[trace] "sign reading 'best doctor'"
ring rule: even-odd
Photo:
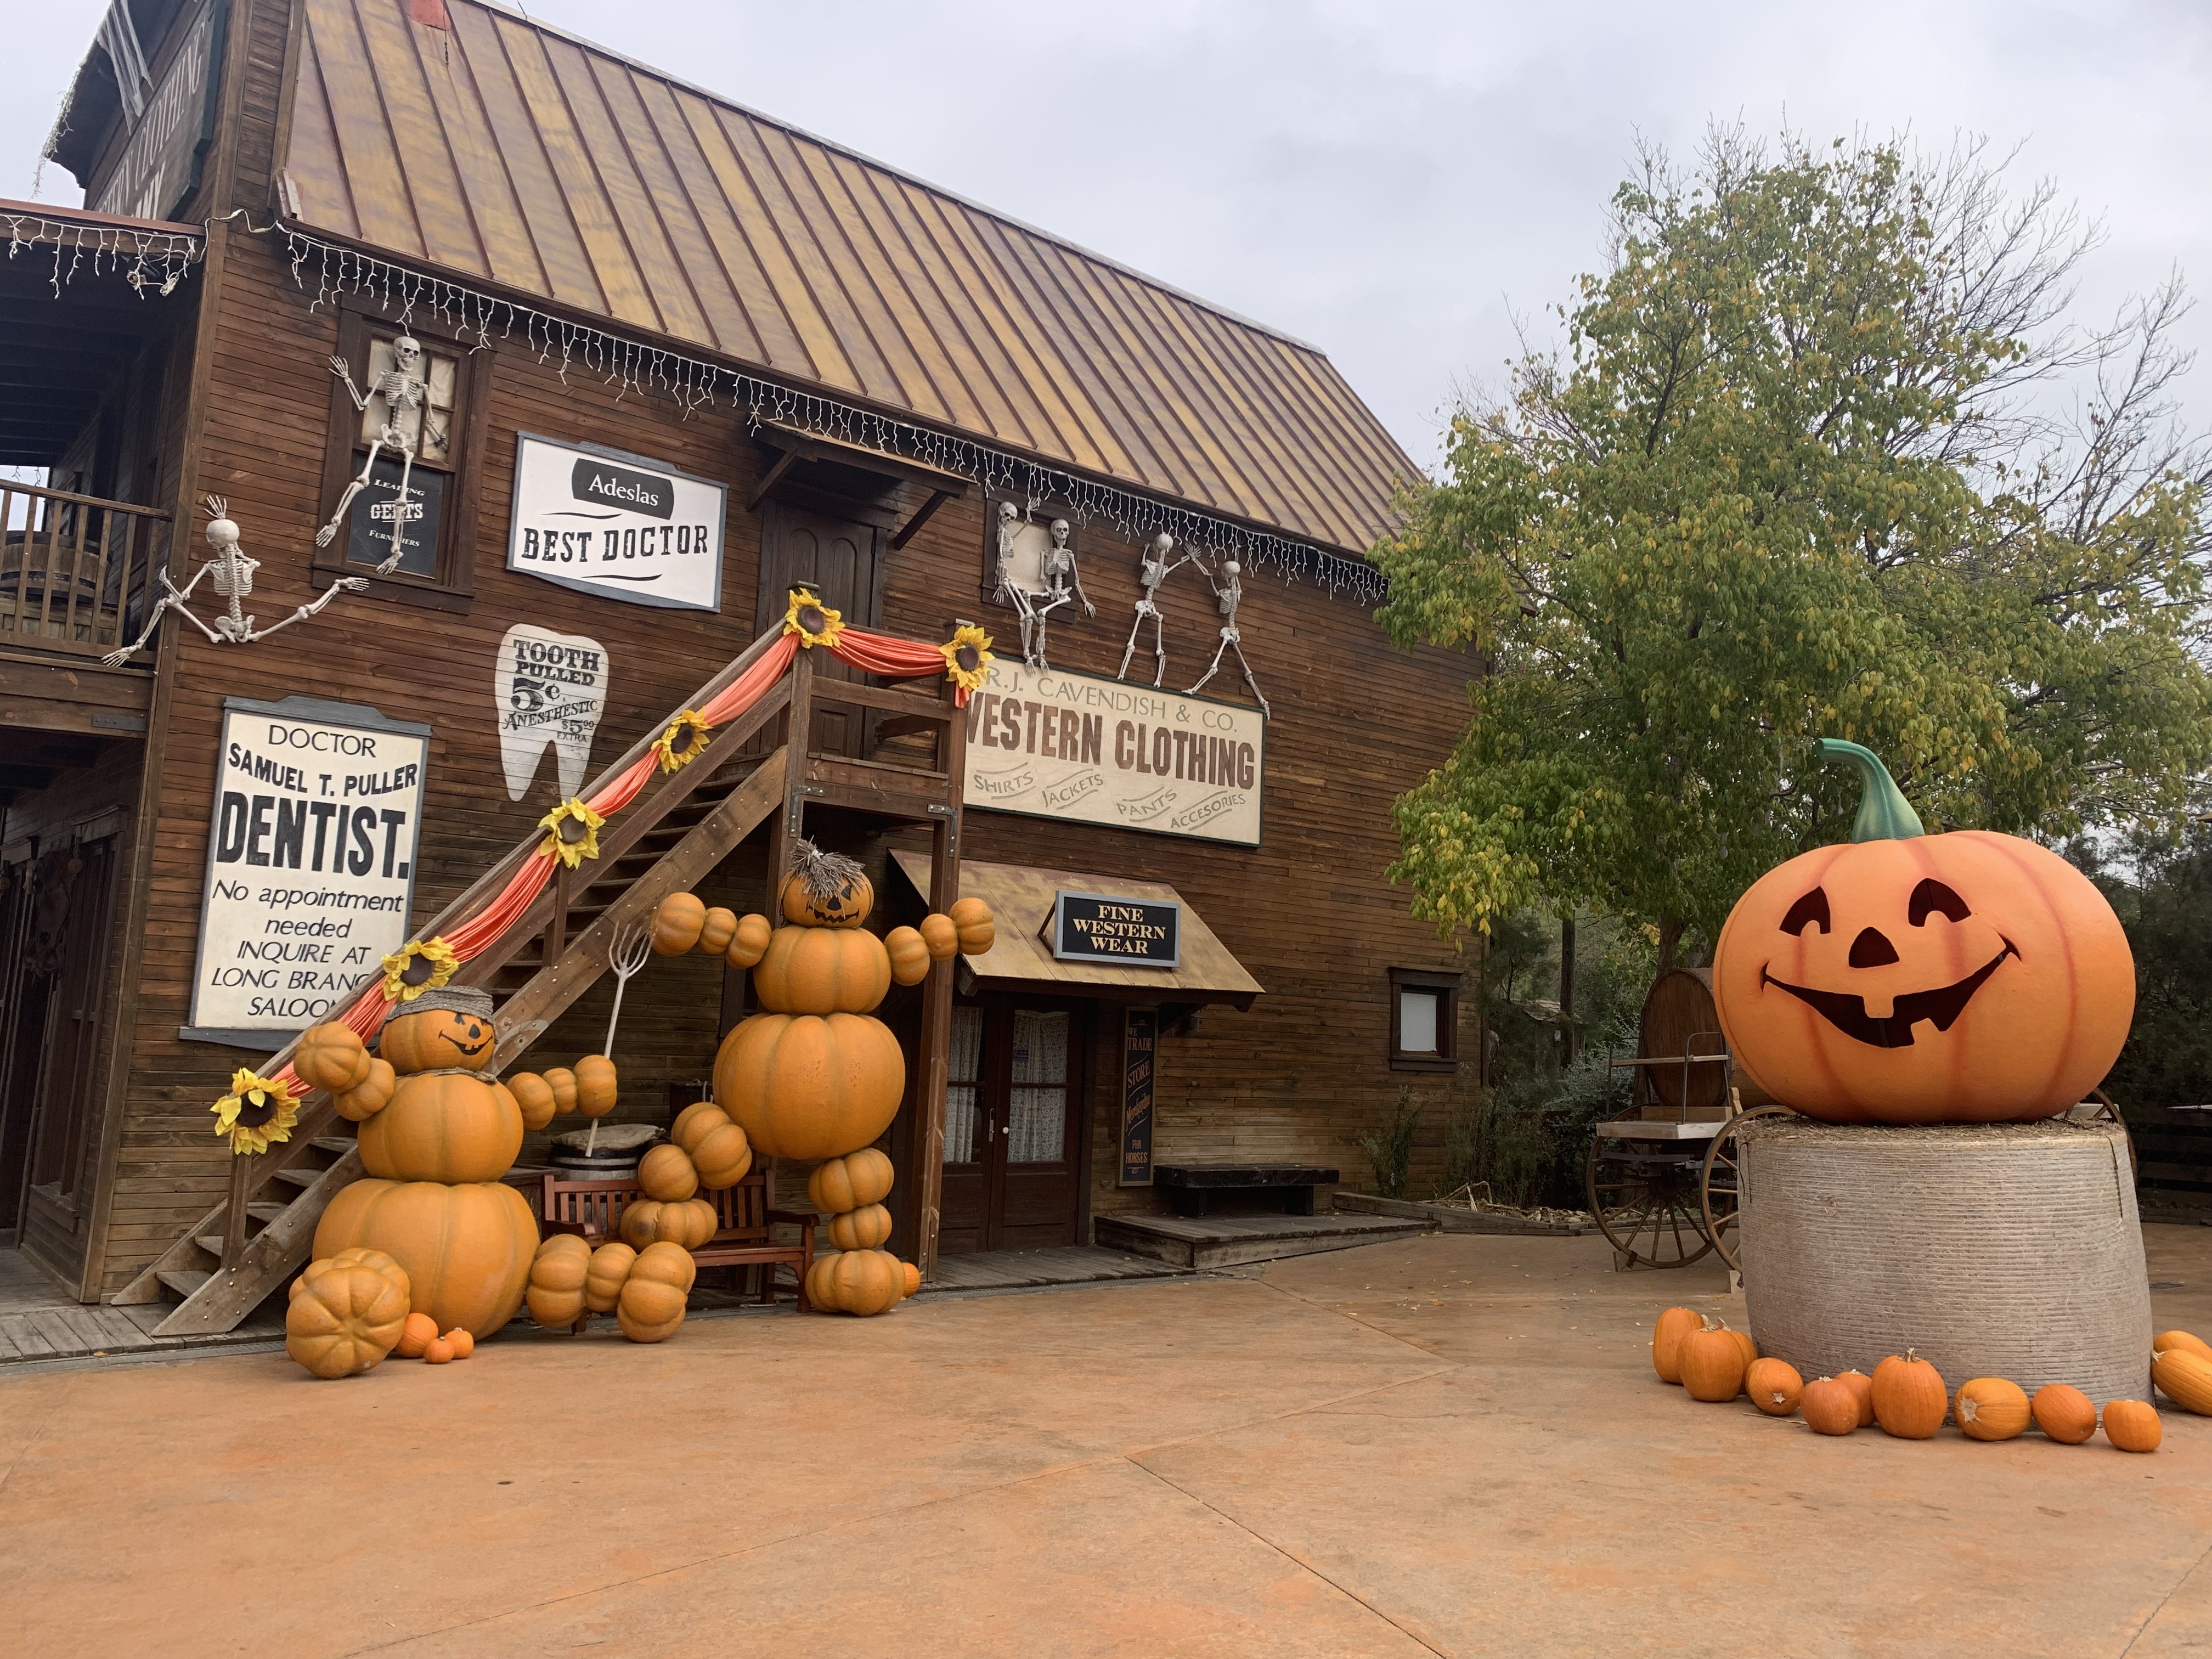
[[[985,686],[973,695],[967,710],[965,805],[1252,846],[1261,843],[1266,724],[1261,710],[994,658]]]
[[[723,484],[675,471],[653,460],[592,446],[567,444],[519,434],[507,567],[564,586],[632,605],[718,611],[727,489]]]

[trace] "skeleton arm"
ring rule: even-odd
[[[340,378],[357,411],[366,411],[370,396],[376,391],[377,387],[373,379],[370,392],[366,394],[357,388],[351,375],[349,365],[345,358],[333,355],[329,359],[333,374]]]
[[[154,606],[138,638],[128,646],[103,655],[100,659],[104,666],[121,667],[153,637],[165,612],[173,609],[192,622],[211,642],[217,642],[217,635],[188,610],[185,602],[214,564],[204,564],[181,591],[172,583],[166,570],[157,573],[165,596]]]

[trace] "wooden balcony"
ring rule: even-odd
[[[0,479],[0,647],[93,659],[126,645],[143,625],[150,593],[158,594],[155,562],[167,551],[168,514],[149,507]]]

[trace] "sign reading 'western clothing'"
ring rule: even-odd
[[[519,435],[507,567],[559,584],[633,605],[718,611],[727,489],[723,484],[675,471],[652,460],[592,446],[559,443],[526,434]]]
[[[1090,677],[1033,668],[998,657],[969,706],[965,805],[1247,845],[1261,841],[1266,719],[1261,710]]]
[[[87,205],[94,212],[158,220],[168,218],[198,186],[213,126],[220,76],[214,72],[220,62],[228,7],[225,0],[208,0],[185,30],[97,197]]]
[[[420,831],[429,727],[386,720],[372,708],[296,697],[276,704],[226,699],[188,1038],[276,1042],[341,1011],[365,979],[405,943]]]
[[[1169,969],[1178,966],[1181,903],[1061,890],[1057,892],[1050,921],[1050,947],[1056,959]]]

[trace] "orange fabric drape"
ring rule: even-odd
[[[890,678],[912,678],[946,673],[945,657],[938,647],[846,626],[831,650],[842,660],[866,672]],[[957,706],[966,707],[970,695],[963,687],[956,693]]]

